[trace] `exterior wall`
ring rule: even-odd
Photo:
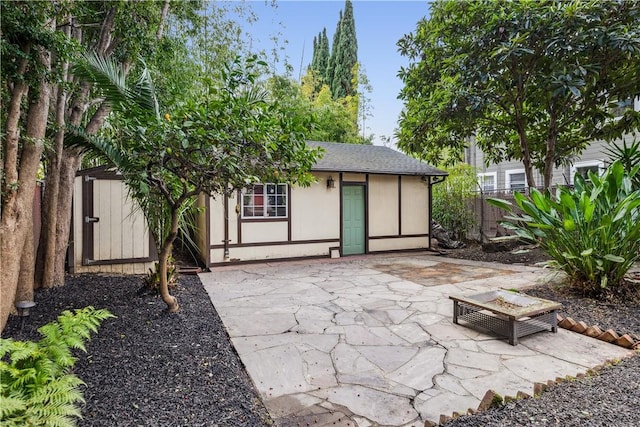
[[[601,140],[596,140],[591,143],[581,154],[570,161],[569,165],[554,168],[553,173],[552,186],[573,184],[573,177],[575,173],[576,167],[598,165],[602,168],[606,167],[607,162],[610,160],[606,153],[607,143]],[[497,181],[496,189],[500,190],[508,188],[508,172],[518,170],[523,170],[523,164],[519,161],[512,161],[495,164],[486,165],[484,153],[472,142],[466,151],[465,158],[466,162],[477,169],[478,174],[487,174],[496,173]],[[620,144],[625,141],[628,144],[635,139],[639,138],[640,134],[635,133],[626,135],[615,143]],[[543,176],[538,172],[534,170],[534,177],[537,186],[542,186],[543,182]],[[640,97],[634,100],[634,107],[635,111],[640,111]]]
[[[70,249],[72,262],[71,269],[73,273],[99,273],[144,274],[153,266],[155,254],[151,254],[150,236],[142,213],[135,208],[133,201],[129,199],[125,185],[117,178],[108,179],[102,171],[99,179],[91,180],[92,191],[88,193],[83,187],[84,176],[77,176],[74,183],[73,226],[72,224],[73,240]],[[87,207],[92,210],[92,216],[99,218],[98,222],[87,225],[84,221]],[[88,245],[93,253],[90,261],[85,260]],[[93,227],[92,234],[86,234],[87,227]]]
[[[408,235],[427,234],[429,231],[429,219],[428,215],[429,211],[428,186],[426,182],[422,181],[420,177],[402,177],[402,196],[401,204],[402,208],[401,227],[401,234],[404,236]]]
[[[196,223],[195,225],[196,229],[195,236],[193,236],[196,245],[201,256],[206,258],[206,255],[208,251],[208,232],[209,224],[208,217],[209,213],[207,208],[208,198],[205,194],[200,194],[196,202],[196,207],[200,209],[196,215]],[[203,262],[208,266],[208,260],[204,258]]]
[[[400,195],[402,178],[394,175],[375,175],[370,177],[369,182],[369,236],[396,236],[400,235],[400,218],[399,199]]]
[[[288,201],[288,218],[258,219],[250,219],[242,218],[239,205],[240,201],[237,194],[228,199],[228,214],[229,257],[225,259],[223,240],[225,233],[224,198],[211,199],[209,212],[210,224],[210,264],[216,264],[228,261],[249,261],[301,257],[329,256],[331,249],[340,245],[340,206],[339,173],[314,173],[318,181],[309,187],[290,187]],[[335,188],[327,188],[327,179],[331,176],[335,182]],[[353,176],[352,179],[360,179],[360,176]]]
[[[340,198],[339,183],[335,182],[335,188],[328,189],[326,183],[329,176],[338,181],[338,174],[315,173],[318,183],[307,188],[292,188],[291,195],[291,239],[295,241],[325,239],[340,240]]]
[[[209,199],[210,243],[209,250],[210,266],[228,262],[236,262],[305,257],[329,257],[332,249],[341,247],[341,185],[348,183],[363,183],[366,187],[367,234],[366,238],[367,252],[428,248],[429,243],[428,196],[428,184],[419,177],[391,175],[315,172],[316,183],[307,188],[291,187],[289,191],[287,218],[268,218],[254,219],[242,218],[237,194],[230,197],[227,203],[228,227],[226,231],[228,238],[228,257],[225,258],[225,201],[220,199]],[[335,182],[335,188],[327,188],[327,181],[330,176]]]

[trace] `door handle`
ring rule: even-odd
[[[95,223],[99,222],[99,217],[93,217],[85,216],[85,223]]]

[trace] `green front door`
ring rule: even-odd
[[[365,254],[365,197],[364,186],[356,185],[345,185],[343,188],[343,208],[342,223],[343,231],[342,255]]]

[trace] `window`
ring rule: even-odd
[[[517,190],[515,191],[523,190],[527,187],[526,176],[524,170],[511,170],[505,172],[505,178],[506,186],[507,190]]]
[[[634,101],[632,98],[628,98],[623,101],[614,102],[614,106],[609,109],[614,118],[619,118],[623,116],[627,110],[634,110]]]
[[[494,172],[489,173],[478,173],[478,182],[482,191],[489,192],[495,191],[497,187],[497,174],[498,173]]]
[[[591,162],[582,162],[576,163],[572,166],[571,170],[571,174],[570,181],[573,186],[574,182],[575,173],[579,174],[586,179],[588,179],[588,174],[590,171],[595,173],[595,174],[599,175],[604,168],[604,162],[600,161],[593,161]]]
[[[244,191],[242,197],[242,218],[270,218],[274,217],[287,218],[287,184],[267,184],[256,184],[251,188]]]

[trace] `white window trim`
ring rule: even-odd
[[[498,187],[497,172],[484,172],[482,173],[477,173],[478,181],[478,185],[481,189],[483,191],[497,191]],[[480,178],[487,177],[489,176],[493,177],[494,186],[494,190],[485,190],[484,187],[483,182],[484,181]]]
[[[588,161],[578,162],[574,163],[571,167],[570,174],[570,184],[574,186],[574,177],[576,172],[578,168],[596,166],[599,168],[599,176],[604,172],[605,166],[604,161],[600,160],[594,160],[592,161]]]
[[[528,188],[528,183],[525,171],[525,169],[511,169],[505,171],[505,189],[508,191],[512,191],[511,186],[511,175],[516,174],[523,173],[525,178],[525,187],[523,188]]]
[[[284,192],[286,202],[285,207],[285,216],[271,216],[265,215],[259,216],[256,215],[252,216],[245,216],[245,212],[244,195],[246,194],[246,190],[241,191],[241,198],[240,202],[241,206],[241,218],[245,220],[258,219],[267,219],[280,220],[288,218],[289,206],[290,202],[289,197],[289,189],[288,184],[284,183],[256,183],[252,185],[263,185],[265,189],[269,185],[285,185],[285,194]],[[269,197],[267,194],[262,197]]]

